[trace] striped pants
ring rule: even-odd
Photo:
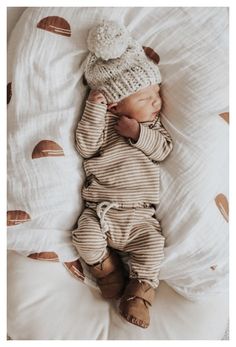
[[[101,209],[101,204],[88,204],[79,219],[77,229],[73,231],[73,242],[81,256],[87,264],[92,265],[101,261],[107,253],[108,246],[114,249],[127,253],[129,257],[129,277],[138,279],[150,283],[155,289],[159,283],[158,279],[161,263],[164,257],[164,238],[161,232],[161,228],[159,223],[154,216],[155,208],[148,206],[143,206],[132,208],[124,208],[121,204],[103,203],[105,209]]]

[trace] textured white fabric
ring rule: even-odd
[[[118,22],[112,21],[105,21],[103,20],[98,26],[94,26],[89,32],[87,41],[88,49],[90,52],[94,53],[96,57],[104,60],[115,59],[121,56],[125,52],[127,48],[129,43],[129,39],[130,35],[124,26],[119,24]]]
[[[116,301],[108,302],[102,298],[98,290],[90,288],[68,275],[67,271],[59,263],[41,262],[26,258],[18,254],[11,252],[8,258],[8,334],[12,339],[23,340],[130,340],[210,340],[221,340],[227,325],[228,311],[228,297],[224,294],[206,296],[203,302],[190,302],[175,292],[165,283],[161,282],[156,294],[153,305],[150,310],[151,320],[149,329],[142,329],[124,321],[117,312]]]
[[[123,25],[114,21],[103,21],[97,25],[93,26],[88,35],[88,44],[89,54],[86,61],[85,70],[85,78],[90,88],[101,91],[104,95],[108,103],[112,103],[117,102],[141,89],[153,84],[157,84],[161,83],[161,76],[157,64],[147,57],[141,44],[136,40],[132,36]]]
[[[9,226],[8,247],[26,254],[52,250],[53,245],[61,261],[76,259],[75,251],[70,241],[71,231],[82,208],[80,189],[83,181],[82,162],[74,148],[74,131],[83,106],[86,90],[82,83],[83,65],[88,52],[86,41],[89,28],[103,19],[120,19],[137,40],[144,46],[152,47],[160,56],[160,68],[163,80],[162,94],[164,103],[162,121],[174,140],[174,150],[161,166],[161,202],[157,211],[166,240],[165,257],[160,277],[179,293],[194,300],[204,297],[208,293],[224,292],[227,280],[228,242],[228,225],[214,202],[219,193],[228,197],[228,125],[218,114],[228,110],[228,14],[226,8],[50,8],[30,8],[25,11],[12,33],[8,50],[8,83],[12,83],[12,96],[8,105],[8,211],[26,211],[31,219],[25,223]],[[37,27],[38,23],[47,16],[60,16],[70,23],[70,29],[63,29],[60,34]],[[34,150],[44,140],[55,143],[50,155],[58,153],[58,157],[38,157]],[[32,160],[32,153],[37,156]]]

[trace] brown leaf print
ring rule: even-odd
[[[35,253],[28,255],[29,258],[37,260],[50,261],[59,261],[59,259],[56,253],[54,252],[42,252],[38,253]]]
[[[82,266],[78,258],[76,261],[69,262],[65,262],[64,264],[68,271],[75,277],[80,280],[84,281],[85,277],[84,275]]]
[[[71,30],[70,25],[64,18],[56,16],[49,16],[44,18],[37,24],[37,28],[51,32],[56,34],[65,36],[70,37],[71,35]]]
[[[227,222],[228,222],[229,212],[229,208],[228,201],[225,195],[221,194],[218,194],[215,198],[215,202],[220,212],[226,221]]]
[[[147,57],[148,56],[154,63],[158,64],[160,60],[160,57],[159,56],[152,48],[143,46],[144,51]]]
[[[9,104],[12,96],[12,84],[10,81],[7,85],[7,104]]]
[[[229,112],[226,112],[219,114],[220,118],[221,116],[229,125]]]
[[[7,211],[7,226],[11,226],[18,225],[18,224],[26,222],[31,220],[31,219],[28,213],[24,211],[18,210],[10,210],[12,211]]]
[[[32,153],[32,159],[35,159],[45,157],[53,157],[64,156],[64,152],[62,148],[56,142],[49,140],[42,140],[36,145]]]

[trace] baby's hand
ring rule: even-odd
[[[138,141],[139,136],[140,132],[140,128],[139,123],[135,119],[127,117],[128,116],[120,116],[115,126],[116,127],[114,127],[118,134],[124,137],[129,138],[136,142]]]
[[[107,104],[107,102],[105,96],[100,92],[96,90],[91,90],[88,97],[88,101],[89,101],[99,104]]]

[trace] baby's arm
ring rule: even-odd
[[[161,123],[160,116],[154,128],[150,129],[150,128],[140,124],[140,132],[139,137],[137,142],[130,141],[131,145],[141,150],[145,154],[152,160],[158,162],[164,160],[169,154],[172,151],[173,145],[171,137]]]
[[[91,91],[88,98],[82,118],[79,122],[76,131],[76,147],[83,158],[89,158],[93,156],[98,150],[101,146],[103,141],[103,132],[105,124],[105,116],[107,109],[106,100],[104,96],[100,92],[96,91]]]

